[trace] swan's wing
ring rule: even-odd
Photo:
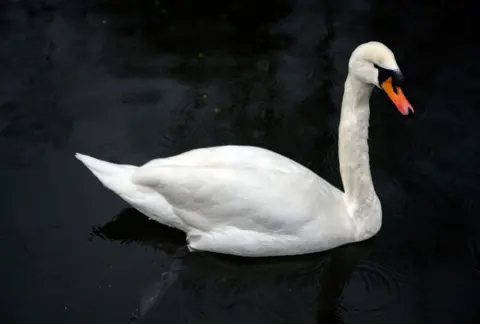
[[[174,158],[153,161],[139,168],[132,177],[134,183],[154,189],[171,205],[175,214],[183,220],[188,227],[208,231],[213,227],[225,225],[262,232],[278,231],[295,233],[312,221],[324,217],[329,221],[332,215],[344,212],[342,192],[297,163],[266,150],[253,154],[251,148],[243,149],[236,148],[225,155],[225,151],[216,153],[200,151],[201,154],[192,154],[187,158],[179,159]],[[247,154],[247,160],[243,154]]]

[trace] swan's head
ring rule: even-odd
[[[368,84],[372,84],[385,91],[388,96],[403,115],[413,114],[413,108],[404,95],[400,85],[403,80],[402,74],[392,51],[388,47],[381,43],[372,41],[367,43],[362,44],[354,50],[349,61],[349,73],[362,82]]]

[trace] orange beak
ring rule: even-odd
[[[381,86],[400,112],[404,115],[408,115],[415,112],[413,108],[403,93],[399,86],[395,86],[395,91],[393,88],[392,77],[390,77],[382,83]]]

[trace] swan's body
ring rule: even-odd
[[[374,85],[381,84],[403,114],[411,108],[402,95],[392,96],[387,79],[384,83],[378,78],[389,72],[400,74],[392,52],[381,43],[371,42],[359,46],[352,55],[349,66],[350,73],[346,80],[339,131],[339,149],[340,167],[345,193],[334,187],[305,167],[285,157],[265,149],[247,146],[225,146],[196,149],[176,156],[153,160],[140,167],[114,164],[80,154],[76,155],[94,174],[103,184],[151,219],[186,232],[190,250],[200,250],[252,257],[302,254],[322,251],[349,243],[367,239],[379,232],[382,216],[381,205],[374,189],[370,173],[368,149],[369,98]],[[383,68],[380,73],[373,63]]]

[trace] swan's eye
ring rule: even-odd
[[[381,84],[386,80],[391,77],[392,79],[392,83],[394,91],[396,91],[397,86],[400,86],[403,80],[403,76],[400,71],[395,71],[381,67],[374,63],[374,67],[377,68],[379,72],[378,79],[379,84]]]

